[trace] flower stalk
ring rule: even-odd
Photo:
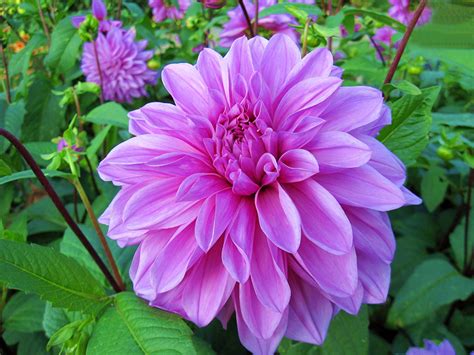
[[[104,89],[103,84],[103,76],[100,64],[96,41],[95,38],[92,42],[96,64],[99,76],[100,86],[101,89],[99,98],[102,105],[104,102],[103,93]]]
[[[254,1],[255,5],[255,13],[253,26],[255,27],[253,29],[254,35],[258,35],[258,27],[259,9],[259,0],[256,0]]]
[[[48,47],[52,46],[51,45],[51,38],[47,24],[45,18],[41,5],[41,0],[37,0],[37,5],[40,18],[45,36],[47,37]]]
[[[392,80],[408,42],[411,35],[426,5],[427,0],[421,0],[415,12],[413,17],[410,22],[398,48],[394,59],[390,67],[384,82],[384,84],[390,83]]]
[[[117,292],[123,291],[118,282],[114,278],[107,267],[74,220],[62,202],[60,198],[40,168],[24,145],[12,134],[8,131],[0,127],[0,136],[4,137],[17,149],[38,179],[51,199],[55,206],[71,229],[76,235],[88,252],[114,290]]]
[[[255,36],[255,32],[254,32],[252,23],[245,5],[243,2],[243,0],[238,0],[240,6],[242,10],[248,26],[250,33],[251,37],[253,37]]]

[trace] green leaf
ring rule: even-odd
[[[43,159],[41,155],[45,155],[50,154],[57,151],[57,145],[51,142],[27,142],[29,143],[25,143],[25,146],[38,164],[41,166],[45,166],[49,164],[49,162],[48,161]]]
[[[105,305],[108,300],[103,288],[97,280],[83,267],[73,259],[59,253],[51,248],[25,244],[0,239],[0,281],[6,283],[8,287],[22,290],[26,292],[38,294],[42,299],[50,301],[53,305],[71,310],[81,311],[93,313]]]
[[[23,170],[25,171],[16,172],[10,175],[5,176],[0,178],[0,185],[1,185],[14,181],[31,178],[36,178],[36,175],[34,174],[32,170]],[[71,174],[59,171],[53,170],[42,170],[46,177],[50,177],[51,178],[55,177],[68,178],[72,176]]]
[[[92,140],[89,146],[86,151],[87,157],[91,160],[92,160],[97,152],[102,146],[105,139],[112,126],[108,125],[101,129]]]
[[[383,143],[407,165],[412,164],[424,149],[428,143],[428,136],[431,125],[431,110],[440,90],[438,86],[429,88],[422,89],[422,95],[406,95],[391,104],[392,112],[392,124],[384,128],[380,133],[378,139]]]
[[[33,141],[45,141],[49,140],[53,137],[58,136],[64,123],[64,117],[65,109],[59,106],[60,97],[52,93],[53,88],[49,80],[43,78],[34,81],[28,90],[28,100],[26,104],[26,108],[27,112],[22,130],[22,138],[24,142]]]
[[[332,320],[327,337],[322,347],[322,355],[331,355],[335,354],[342,355],[367,355],[369,346],[368,315],[367,306],[363,306],[357,316],[350,315],[342,311]]]
[[[148,306],[145,302],[128,291],[117,295],[113,306],[109,307],[96,324],[88,345],[87,354],[113,355],[118,354],[165,354],[169,353],[180,354],[195,354],[192,338],[192,333],[184,321],[175,315]]]
[[[405,32],[406,26],[398,21],[394,19],[385,13],[380,12],[361,8],[356,8],[346,7],[341,10],[345,15],[350,16],[357,16],[355,15],[364,16],[372,17],[371,18],[389,26],[395,29],[400,32]]]
[[[2,324],[5,330],[31,333],[38,332],[43,330],[42,323],[43,315],[45,308],[45,302],[36,295],[32,294],[26,294],[22,292],[18,292],[12,296],[10,300],[7,303],[2,313]]]
[[[80,312],[73,312],[60,308],[54,308],[48,301],[45,308],[42,324],[45,332],[48,337],[50,337],[60,329],[69,323],[85,318]]]
[[[433,125],[445,125],[455,127],[467,127],[474,128],[474,113],[445,113],[437,112],[432,114],[433,118]]]
[[[408,81],[404,80],[403,80],[396,83],[390,83],[385,85],[389,87],[400,90],[403,94],[414,95],[419,95],[422,93],[420,89],[415,85]]]
[[[115,102],[108,102],[95,108],[86,116],[84,120],[98,124],[111,125],[126,129],[128,128],[128,115],[126,110],[119,104]]]
[[[393,326],[400,327],[405,327],[422,320],[434,312],[442,306],[446,305],[458,300],[464,300],[474,292],[474,281],[462,276],[448,261],[441,259],[432,259],[424,262],[416,268],[404,285],[396,295],[395,300],[389,312],[388,319],[388,323]]]
[[[25,76],[30,65],[30,61],[32,54],[33,50],[45,44],[46,44],[46,37],[41,33],[35,33],[32,37],[28,42],[24,49],[14,54],[9,62],[9,73],[11,77],[12,77],[18,74],[22,74]]]
[[[456,227],[449,237],[450,241],[451,249],[452,254],[457,265],[460,270],[464,269],[466,263],[465,256],[465,232],[466,218],[463,218],[461,222]],[[469,224],[467,232],[467,260],[469,260],[470,256],[474,249],[474,208],[471,207],[470,212]],[[474,190],[471,196],[471,200],[474,201]]]
[[[287,6],[290,6],[304,12],[308,15],[315,15],[319,16],[323,14],[321,9],[314,5],[300,3],[282,2],[271,6],[264,9],[259,12],[259,17],[262,18],[270,15],[277,14],[287,14],[288,12]]]
[[[17,355],[47,355],[52,353],[46,351],[47,340],[43,332],[37,332],[35,333],[23,334],[19,343],[17,350]]]
[[[0,159],[0,177],[1,177],[13,174],[12,173],[12,171],[8,164],[4,161],[5,160]]]
[[[66,17],[59,22],[54,28],[51,38],[51,46],[47,55],[44,60],[45,65],[52,69],[57,73],[64,73],[73,67],[76,61],[82,42],[78,34],[78,30],[72,25],[70,17]]]
[[[20,137],[21,133],[21,129],[26,111],[25,109],[25,105],[23,100],[19,100],[7,106],[4,117],[0,117],[0,127],[4,128],[17,137]],[[2,137],[0,140],[0,154],[4,153],[10,145],[9,141]]]
[[[441,203],[444,199],[447,190],[448,184],[448,179],[446,178],[444,169],[436,166],[432,166],[426,173],[423,177],[421,183],[421,193],[423,201],[429,212],[433,212]]]

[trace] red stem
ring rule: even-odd
[[[238,0],[240,6],[242,10],[248,26],[250,33],[251,37],[254,37],[255,35],[251,21],[247,10],[244,3],[243,4],[243,0]]]
[[[56,207],[61,214],[68,225],[75,234],[91,256],[115,291],[119,292],[123,291],[95,250],[77,224],[76,224],[59,197],[31,155],[25,147],[15,136],[5,129],[0,128],[0,135],[8,139],[21,155],[34,173],[42,185]]]
[[[410,22],[406,31],[397,50],[395,57],[390,67],[384,82],[384,84],[390,83],[397,69],[398,65],[406,47],[410,37],[426,5],[427,0],[421,0],[417,8],[411,21]]]

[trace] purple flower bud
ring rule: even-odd
[[[63,149],[67,147],[67,143],[65,139],[63,138],[61,138],[57,145],[57,151],[59,152],[63,150]]]
[[[105,19],[107,15],[107,12],[105,4],[100,0],[93,0],[92,5],[92,14],[100,21]]]
[[[87,17],[83,16],[73,16],[71,20],[72,24],[75,28],[79,28],[82,23],[85,19]]]

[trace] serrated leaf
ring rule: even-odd
[[[115,102],[108,102],[95,108],[85,116],[85,120],[91,122],[98,124],[111,125],[126,129],[128,128],[128,118],[127,111],[119,104]]]
[[[441,259],[434,259],[426,261],[419,265],[396,295],[388,316],[388,323],[393,326],[400,327],[404,327],[415,323],[422,320],[441,307],[457,300],[464,300],[474,292],[474,280],[462,276],[448,261]]]
[[[32,170],[23,170],[25,171],[16,172],[10,175],[5,176],[0,178],[0,185],[1,185],[14,181],[31,178],[36,178],[36,176],[33,172]],[[68,178],[72,176],[71,174],[59,171],[53,170],[42,170],[46,177],[50,177],[51,178],[55,177]]]
[[[21,290],[25,292],[38,294],[43,299],[49,301],[57,307],[63,307],[70,310],[91,313],[95,312],[106,304],[108,300],[103,288],[97,280],[83,267],[75,260],[59,253],[51,248],[25,244],[0,239],[0,281],[5,282],[8,287]]]
[[[117,294],[114,304],[110,306],[96,324],[87,347],[87,354],[115,355],[120,354],[165,354],[169,353],[178,354],[195,354],[192,338],[192,333],[184,321],[176,316],[148,306],[145,302],[129,292]]]
[[[448,179],[446,178],[444,169],[436,166],[432,166],[426,173],[423,177],[421,183],[421,194],[423,201],[429,212],[433,212],[443,201],[447,190],[448,184]]]
[[[2,325],[5,330],[32,333],[42,331],[42,320],[45,307],[45,301],[41,300],[36,294],[26,294],[22,292],[18,292],[11,297],[2,312]]]
[[[391,104],[392,114],[392,124],[382,129],[378,138],[383,143],[407,165],[412,164],[421,153],[428,143],[428,136],[431,126],[431,110],[440,90],[438,86],[429,88],[422,89],[422,95],[406,95]]]
[[[82,42],[78,34],[78,30],[72,25],[70,16],[61,20],[54,28],[51,38],[51,46],[47,55],[44,60],[44,62],[48,67],[52,69],[57,73],[64,73],[73,67],[76,61]]]

